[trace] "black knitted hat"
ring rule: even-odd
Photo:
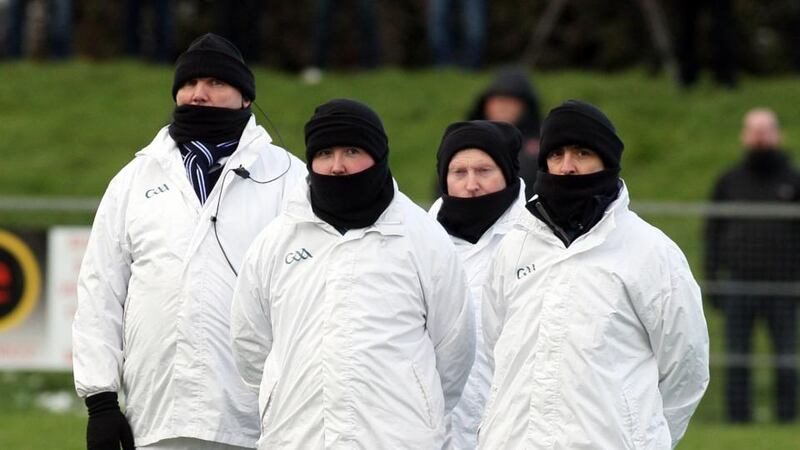
[[[442,192],[448,193],[447,184],[447,177],[448,167],[453,156],[458,152],[465,149],[474,148],[484,151],[493,159],[500,169],[508,186],[515,183],[518,177],[519,166],[518,155],[521,148],[522,137],[520,131],[514,126],[505,122],[481,120],[455,122],[448,126],[445,131],[437,153],[437,169],[439,176],[439,181]]]
[[[352,146],[362,148],[370,154],[375,161],[376,165],[387,159],[389,150],[387,137],[381,119],[371,108],[364,104],[350,99],[334,99],[317,107],[314,113],[305,126],[306,160],[309,167],[316,153],[321,150],[337,146]]]
[[[179,89],[189,80],[194,78],[209,77],[217,78],[237,88],[244,97],[249,100],[255,100],[256,95],[255,80],[251,71],[246,65],[241,53],[235,45],[226,39],[213,33],[207,33],[193,41],[187,50],[177,58],[172,91],[174,100]]]
[[[606,115],[596,107],[588,103],[578,100],[568,100],[549,112],[542,125],[541,131],[540,152],[538,156],[538,164],[541,170],[547,171],[547,155],[554,150],[570,145],[577,145],[593,150],[600,156],[606,169],[620,168],[620,162],[624,144],[617,135],[614,126]]]

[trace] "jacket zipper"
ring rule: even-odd
[[[572,243],[565,231],[559,226],[554,222],[541,203],[537,201],[538,202],[533,203],[537,210],[547,222],[548,224],[563,242],[568,243]]]

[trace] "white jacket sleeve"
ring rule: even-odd
[[[88,244],[82,263],[77,284],[77,294],[78,304],[72,327],[74,381],[78,395],[84,397],[103,392],[116,392],[120,389],[123,363],[123,319],[132,259],[125,234],[124,218],[125,200],[124,172],[121,172],[110,184],[98,207]]]
[[[659,275],[670,283],[660,290],[662,298],[652,302],[645,320],[653,352],[657,360],[659,373],[659,388],[663,401],[664,413],[670,430],[673,449],[685,433],[690,419],[703,396],[709,381],[709,341],[707,327],[702,306],[700,290],[692,275],[685,257],[675,244],[670,242],[667,250],[666,261],[661,265],[666,272]]]
[[[445,401],[445,414],[449,414],[458,402],[475,358],[475,332],[474,315],[469,297],[469,291],[464,270],[451,243],[447,241],[447,247],[433,249],[436,254],[429,273],[432,281],[432,290],[425,294],[428,311],[427,324],[429,333],[433,342],[436,355],[436,367],[440,377]]]
[[[230,328],[234,361],[245,384],[258,391],[261,382],[265,360],[271,350],[273,341],[269,299],[269,280],[265,260],[271,256],[263,252],[263,231],[248,251],[243,261],[232,300]]]

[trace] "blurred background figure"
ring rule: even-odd
[[[795,361],[797,340],[797,293],[786,284],[800,280],[800,221],[795,218],[710,218],[706,230],[706,279],[720,287],[711,292],[713,305],[721,309],[725,317],[725,343],[728,356],[725,392],[727,418],[733,422],[743,423],[752,421],[753,408],[750,367],[753,354],[753,335],[756,319],[763,318],[768,328],[776,357],[776,417],[781,423],[795,420],[797,412],[797,370]],[[741,141],[746,150],[743,161],[720,177],[715,186],[712,198],[713,202],[758,202],[798,204],[800,200],[800,173],[791,165],[788,157],[781,147],[781,136],[776,114],[771,109],[757,108],[748,112],[744,118]]]
[[[216,32],[232,41],[241,51],[245,60],[251,63],[258,63],[260,59],[260,53],[262,48],[261,29],[261,18],[262,6],[265,2],[261,0],[240,0],[236,1],[216,0],[214,9],[216,25]]]
[[[128,56],[135,57],[144,56],[148,59],[160,63],[172,63],[174,58],[173,29],[173,17],[170,0],[155,0],[151,2],[139,0],[126,0],[125,32],[125,49]],[[143,7],[145,2],[152,5],[150,13],[151,20],[144,20],[147,12]],[[249,59],[245,53],[245,58]]]
[[[526,184],[526,199],[533,195],[533,187],[538,169],[537,158],[539,151],[539,132],[541,117],[538,96],[524,68],[511,66],[500,69],[492,82],[479,96],[472,110],[469,114],[468,120],[487,120],[508,122],[516,126],[523,136],[522,148],[519,154],[519,175]]]
[[[316,18],[314,34],[313,60],[312,65],[303,70],[301,78],[308,83],[315,84],[321,80],[322,72],[328,66],[328,57],[331,41],[330,32],[334,22],[337,0],[316,0]],[[360,37],[359,42],[359,56],[358,62],[361,69],[369,69],[377,67],[380,62],[380,46],[377,28],[374,2],[370,0],[356,0],[356,9],[355,14],[347,14],[349,27],[356,26]],[[355,22],[349,20],[355,15]]]
[[[47,40],[47,56],[54,59],[65,59],[71,55],[72,28],[72,0],[49,0],[45,2],[45,16]],[[8,14],[9,18],[7,42],[8,46],[7,54],[9,58],[21,58],[29,46],[26,43],[26,25],[28,21],[28,6],[33,3],[27,0],[10,0]]]
[[[468,69],[479,69],[482,63],[486,30],[486,15],[487,5],[485,0],[429,0],[428,7],[428,35],[434,59],[434,66],[446,66],[456,64]],[[462,20],[455,21],[458,26],[453,28],[454,18]],[[460,45],[454,44],[456,40],[461,41]],[[458,40],[455,36],[462,36]]]
[[[703,39],[710,42],[712,55],[711,60],[714,77],[719,84],[728,88],[735,88],[737,64],[736,60],[735,23],[730,0],[678,0],[675,6],[678,19],[676,39],[676,54],[679,61],[679,82],[682,87],[688,88],[695,84],[699,76],[700,66],[697,53],[698,46],[698,22],[703,9],[708,9],[710,14],[711,29],[706,32]]]

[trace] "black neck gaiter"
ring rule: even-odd
[[[500,191],[478,197],[460,198],[443,194],[441,207],[436,218],[449,234],[475,244],[481,237],[500,217],[513,203],[519,195],[520,186],[518,178],[515,183]]]
[[[579,236],[588,231],[599,221],[608,205],[617,197],[620,188],[619,169],[615,168],[586,175],[555,175],[542,171],[538,172],[534,188],[534,192],[539,195],[539,199],[528,203],[526,207],[536,216],[541,218],[542,214],[536,207],[536,203],[540,201],[550,215],[549,220],[544,220],[552,229],[554,224],[566,233],[566,237],[556,233],[563,241],[567,238],[566,245]]]
[[[310,171],[308,176],[310,188],[310,200],[313,212],[320,218],[340,231],[351,229],[365,228],[373,224],[383,212],[394,197],[394,188],[391,173],[385,160],[363,171],[351,175],[341,176],[323,175]]]
[[[169,134],[177,143],[195,140],[213,144],[239,139],[251,116],[251,108],[236,109],[191,105],[182,105],[175,108],[173,115],[173,121],[169,127]]]

